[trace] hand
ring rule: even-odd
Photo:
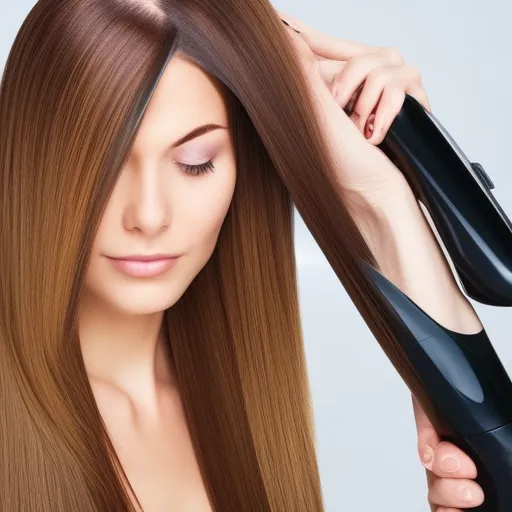
[[[414,97],[430,111],[430,106],[417,69],[405,63],[399,53],[394,49],[369,46],[336,38],[321,33],[297,19],[278,11],[279,18],[300,30],[300,35],[283,24],[297,54],[317,109],[320,127],[325,131],[325,137],[340,174],[340,183],[344,191],[355,192],[357,196],[370,200],[374,197],[391,194],[406,181],[401,173],[376,146],[382,142],[391,124],[403,105],[406,93]]]
[[[427,470],[428,492],[428,498],[432,512],[459,512],[467,508],[473,508],[483,503],[484,495],[481,487],[473,480],[477,474],[476,466],[470,458],[461,450],[453,444],[440,440],[433,426],[414,397],[412,397],[414,412],[418,435],[418,450],[422,461]]]
[[[403,105],[405,93],[414,97],[430,112],[430,105],[422,84],[420,73],[416,68],[405,63],[401,55],[394,48],[370,46],[338,39],[320,32],[291,16],[278,12],[282,19],[295,28],[300,29],[300,35],[291,32],[295,47],[310,74],[315,73],[320,76],[340,107],[344,109],[372,144],[377,145],[381,143],[391,124]],[[371,123],[375,126],[373,130],[366,130]]]

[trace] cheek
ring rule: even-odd
[[[235,185],[234,180],[227,180],[220,186],[217,184],[205,193],[189,197],[185,206],[186,212],[182,220],[182,228],[187,231],[188,245],[195,250],[199,250],[201,254],[207,258],[213,252],[218,236],[231,202]]]

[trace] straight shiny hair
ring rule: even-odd
[[[348,211],[346,198],[341,194],[299,62],[277,13],[267,0],[39,0],[25,20],[9,53],[0,88],[0,504],[8,512],[125,512],[138,510],[136,500],[102,420],[86,373],[78,339],[77,318],[91,247],[100,221],[152,93],[167,62],[178,51],[218,80],[227,105],[237,161],[237,179],[233,199],[212,257],[180,298],[164,315],[170,359],[200,470],[213,510],[220,512],[317,512],[323,510],[310,393],[301,327],[293,238],[294,205],[377,340],[403,375],[412,373],[394,340],[390,312],[361,266],[361,259],[379,268]]]

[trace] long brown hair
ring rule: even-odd
[[[294,204],[353,301],[392,361],[407,369],[393,340],[385,307],[360,266],[361,258],[379,268],[350,215],[339,191],[298,61],[277,14],[267,0],[40,0],[25,19],[8,56],[0,91],[0,504],[8,511],[133,511],[127,482],[100,415],[85,370],[78,339],[76,321],[92,241],[151,94],[167,61],[178,50],[222,83],[237,157],[237,181],[234,196],[212,257],[178,302],[165,312],[170,357],[203,479],[214,511],[318,512],[324,509],[315,450],[315,435],[300,320],[293,241],[293,208]]]

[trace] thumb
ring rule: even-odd
[[[441,441],[435,429],[415,397],[412,394],[412,399],[414,415],[417,429],[418,441],[417,447],[420,458],[425,468],[432,470],[435,448]]]

